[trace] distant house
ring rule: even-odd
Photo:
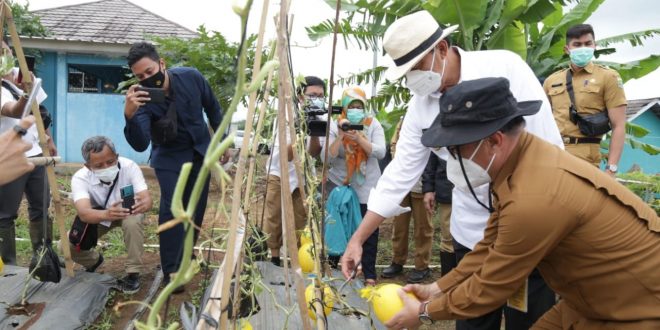
[[[34,11],[51,35],[47,37],[21,37],[22,47],[40,50],[43,54],[36,66],[36,74],[43,79],[43,87],[49,96],[44,103],[53,116],[55,140],[60,154],[65,162],[83,162],[79,147],[85,139],[94,135],[107,135],[116,143],[119,154],[144,164],[148,161],[150,150],[138,154],[128,145],[123,135],[124,119],[123,113],[124,96],[114,92],[119,82],[127,79],[128,69],[125,57],[132,43],[149,39],[153,36],[163,37],[170,36],[193,38],[197,33],[124,0],[103,0],[93,2]]]
[[[634,100],[628,101],[627,114],[627,121],[641,126],[651,131],[648,135],[637,140],[657,146],[660,146],[660,97],[648,99]],[[645,173],[652,174],[656,174],[660,173],[660,155],[652,156],[639,149],[633,149],[629,144],[625,144],[622,157],[619,164],[620,171],[626,172],[635,166],[640,168]]]

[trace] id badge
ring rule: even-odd
[[[514,309],[527,314],[528,306],[528,279],[526,279],[524,283],[507,301],[507,306]]]

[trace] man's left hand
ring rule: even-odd
[[[135,198],[135,202],[131,209],[131,213],[134,214],[143,214],[149,212],[152,206],[143,199],[136,196]]]
[[[409,296],[401,288],[398,293],[403,302],[404,306],[402,310],[389,320],[385,325],[387,327],[391,329],[417,329],[421,324],[419,317],[419,311],[420,301]]]

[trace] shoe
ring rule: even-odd
[[[427,268],[423,270],[418,270],[416,269],[412,270],[408,276],[407,281],[409,283],[419,283],[426,279],[430,277],[431,273],[431,272],[430,268]]]
[[[92,266],[88,268],[86,268],[86,272],[92,273],[96,271],[104,262],[104,258],[102,254],[100,252],[99,254],[99,258],[97,262]]]
[[[375,279],[366,279],[365,282],[365,286],[372,287],[376,286],[377,283]]]
[[[127,276],[119,280],[118,283],[121,291],[125,294],[133,294],[139,291],[140,287],[139,274],[137,273],[128,273]]]
[[[181,286],[176,287],[172,293],[175,294],[179,294],[185,292],[185,288],[184,285],[179,285]],[[170,280],[171,280],[169,275],[168,275],[163,278],[162,286],[163,288],[170,284]]]
[[[402,273],[403,271],[403,266],[395,263],[392,263],[391,265],[387,267],[382,271],[381,276],[384,278],[391,278],[396,276]]]
[[[280,257],[271,257],[271,263],[276,266],[281,267],[281,261]]]

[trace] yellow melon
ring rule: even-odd
[[[329,286],[324,285],[323,291],[324,291],[323,299],[324,305],[323,311],[326,316],[331,312],[334,305],[334,296],[333,292]],[[316,320],[316,314],[313,309],[312,302],[314,299],[314,283],[308,285],[305,291],[305,297],[307,304],[309,317],[313,320]]]
[[[306,244],[301,246],[298,252],[298,257],[301,268],[304,273],[311,273],[314,269],[314,249],[312,244]]]
[[[361,295],[363,298],[370,299],[376,317],[383,323],[387,322],[403,308],[403,302],[398,293],[402,286],[397,284],[388,283],[386,284],[382,284],[375,287],[367,287],[361,291]],[[411,293],[407,293],[411,298],[418,299]]]

